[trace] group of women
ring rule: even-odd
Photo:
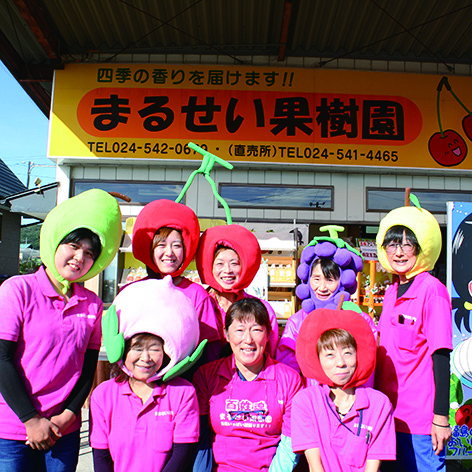
[[[426,272],[434,266],[440,246],[432,215],[419,208],[389,214],[381,224],[378,241],[380,262],[400,277],[387,294],[379,329],[380,348],[377,354],[377,329],[369,316],[349,306],[337,307],[340,295],[348,299],[363,263],[359,254],[336,238],[317,238],[302,252],[297,293],[302,302],[302,310],[290,319],[279,344],[276,315],[269,304],[245,293],[260,266],[261,250],[253,233],[238,225],[216,226],[201,233],[196,215],[187,206],[160,199],[145,206],[137,218],[132,238],[134,256],[146,265],[149,277],[124,287],[103,317],[103,338],[109,359],[113,364],[113,378],[96,387],[91,398],[91,441],[96,472],[147,470],[164,471],[291,471],[304,453],[311,471],[366,470],[393,470],[440,470],[449,431],[442,384],[448,385],[446,363],[451,346],[450,305],[446,289]],[[0,304],[5,312],[0,322],[0,471],[31,470],[72,471],[76,468],[79,444],[80,409],[90,389],[99,349],[101,303],[96,295],[76,284],[100,272],[116,253],[121,228],[118,206],[112,197],[98,190],[86,192],[57,207],[46,219],[41,234],[41,255],[44,266],[35,274],[11,278],[0,287]],[[206,289],[181,275],[193,258]],[[376,359],[376,387],[389,397],[372,388]]]

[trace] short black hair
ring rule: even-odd
[[[236,320],[245,320],[254,318],[256,323],[266,327],[268,336],[271,332],[271,324],[269,315],[266,307],[258,298],[243,298],[232,303],[227,312],[225,318],[225,330],[227,331],[232,323]]]
[[[412,230],[405,226],[401,225],[395,225],[388,229],[386,233],[382,244],[383,248],[392,243],[402,244],[403,240],[403,236],[404,234],[406,239],[415,247],[415,255],[419,254],[421,248],[419,243],[415,234]]]
[[[319,265],[320,265],[323,274],[325,278],[331,278],[336,280],[340,280],[340,268],[338,264],[329,258],[317,258],[313,263],[311,269],[310,277],[312,276],[314,268]]]
[[[86,228],[79,228],[72,231],[62,239],[59,245],[64,244],[73,243],[77,243],[84,239],[89,239],[91,242],[94,261],[98,259],[101,253],[102,247],[100,239],[98,235],[92,231]]]

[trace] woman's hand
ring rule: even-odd
[[[61,414],[51,417],[50,421],[59,428],[60,431],[63,435],[75,420],[76,419],[76,415],[71,411],[66,409]]]
[[[452,431],[449,422],[448,417],[440,415],[435,414],[433,418],[433,422],[431,430],[431,436],[433,447],[434,452],[435,450],[435,455],[438,455],[443,449],[450,439],[452,434]]]
[[[60,428],[46,418],[37,415],[24,423],[26,428],[27,438],[26,444],[30,446],[33,449],[42,450],[46,450],[52,447],[61,435]]]

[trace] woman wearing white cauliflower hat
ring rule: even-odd
[[[199,415],[195,389],[190,383],[176,376],[190,366],[201,352],[203,345],[196,349],[199,337],[199,323],[195,309],[191,301],[175,287],[170,276],[160,280],[151,279],[132,284],[118,295],[104,317],[102,325],[105,345],[110,362],[115,362],[115,377],[99,385],[93,393],[91,401],[91,416],[92,420],[90,440],[94,456],[95,472],[146,470],[152,472],[184,470],[194,443],[198,441],[199,431]]]

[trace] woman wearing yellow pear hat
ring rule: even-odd
[[[394,209],[381,221],[377,238],[378,256],[383,268],[398,275],[398,280],[386,291],[379,327],[380,336],[375,387],[387,395],[393,404],[397,439],[397,462],[382,464],[382,471],[436,471],[445,469],[445,448],[452,432],[448,423],[449,405],[449,355],[452,348],[452,322],[450,297],[446,288],[442,283],[427,272],[433,269],[441,251],[441,233],[438,223],[432,214],[420,207],[415,196],[411,195],[411,199],[418,205]]]

